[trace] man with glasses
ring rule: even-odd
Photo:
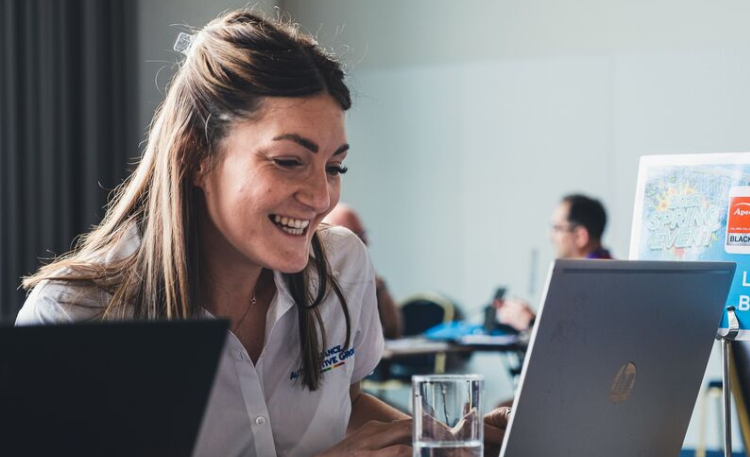
[[[599,200],[580,194],[572,194],[564,197],[553,213],[550,238],[556,252],[557,258],[568,259],[612,259],[610,252],[602,246],[601,240],[606,224],[606,211]],[[535,316],[528,303],[522,300],[514,299],[496,300],[493,304],[497,310],[497,318],[500,323],[507,324],[520,331],[528,331],[533,324]]]
[[[612,259],[611,255],[602,245],[601,240],[606,224],[606,213],[602,204],[597,200],[581,194],[575,194],[564,197],[553,213],[552,219],[551,240],[556,252],[557,258],[572,259],[578,258],[597,259]]]

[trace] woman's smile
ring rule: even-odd
[[[269,217],[276,226],[285,233],[294,236],[301,236],[307,234],[307,229],[310,223],[310,220],[296,218],[276,214],[269,216]]]

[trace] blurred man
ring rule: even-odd
[[[566,259],[612,259],[609,251],[602,246],[601,240],[606,224],[606,212],[603,206],[598,200],[579,194],[565,196],[552,214],[551,241],[555,249],[557,258]],[[526,331],[532,326],[536,316],[527,302],[517,299],[495,300],[494,305],[497,309],[497,316],[500,323],[509,325],[520,331]]]
[[[402,333],[402,325],[400,312],[386,287],[385,281],[379,276],[376,276],[376,291],[378,307],[383,333],[385,338],[392,339],[399,338]],[[368,242],[365,228],[357,214],[350,207],[343,203],[339,203],[332,212],[327,215],[323,222],[333,225],[342,226],[349,229],[360,238],[366,246]]]
[[[602,245],[601,240],[606,224],[606,213],[604,207],[598,200],[579,194],[565,196],[552,215],[551,241],[556,251],[557,258],[570,259],[580,258],[597,259],[612,259],[611,255]]]

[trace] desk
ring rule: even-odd
[[[385,347],[381,360],[391,360],[403,357],[422,355],[432,355],[446,353],[489,351],[498,352],[512,352],[525,351],[527,344],[525,339],[510,335],[499,336],[469,335],[464,337],[458,342],[453,342],[433,340],[422,337],[410,337],[393,340],[386,340]]]
[[[481,335],[469,335],[461,338],[460,342],[441,341],[428,339],[420,336],[403,338],[394,340],[386,340],[385,347],[381,360],[380,373],[381,379],[388,380],[391,369],[391,364],[408,363],[411,358],[412,362],[415,357],[432,355],[436,356],[434,373],[445,373],[445,354],[484,352],[494,352],[505,353],[507,357],[504,364],[512,379],[514,384],[516,384],[522,368],[523,360],[528,342],[527,338],[514,335],[493,336]]]
[[[432,355],[439,359],[432,362],[434,367],[420,373],[438,373],[445,372],[445,360],[446,354],[467,354],[475,352],[494,352],[502,354],[500,363],[509,374],[513,385],[517,384],[522,365],[524,355],[528,342],[526,338],[511,337],[507,338],[488,337],[481,335],[471,335],[471,338],[464,338],[461,343],[428,339],[424,337],[418,336],[386,341],[380,364],[376,370],[375,376],[365,380],[363,388],[395,407],[408,413],[411,399],[409,388],[411,387],[409,374],[395,374],[391,371],[394,366],[413,363],[417,359]]]

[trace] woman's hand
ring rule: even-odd
[[[408,457],[412,455],[411,443],[412,439],[412,419],[405,419],[389,422],[369,421],[348,436],[334,447],[316,456],[318,457]]]
[[[423,436],[434,441],[462,441],[474,436],[477,423],[472,417],[476,418],[476,411],[472,410],[451,428],[442,422],[427,414],[423,415],[422,420]],[[494,410],[484,416],[484,457],[497,457],[500,451],[508,421],[511,408],[502,407]],[[466,457],[475,455],[473,451],[461,448],[456,448],[443,451],[446,456],[455,457]]]
[[[484,457],[498,457],[501,448],[506,428],[509,420],[511,409],[507,407],[499,407],[484,416],[484,422],[485,426],[484,435]]]

